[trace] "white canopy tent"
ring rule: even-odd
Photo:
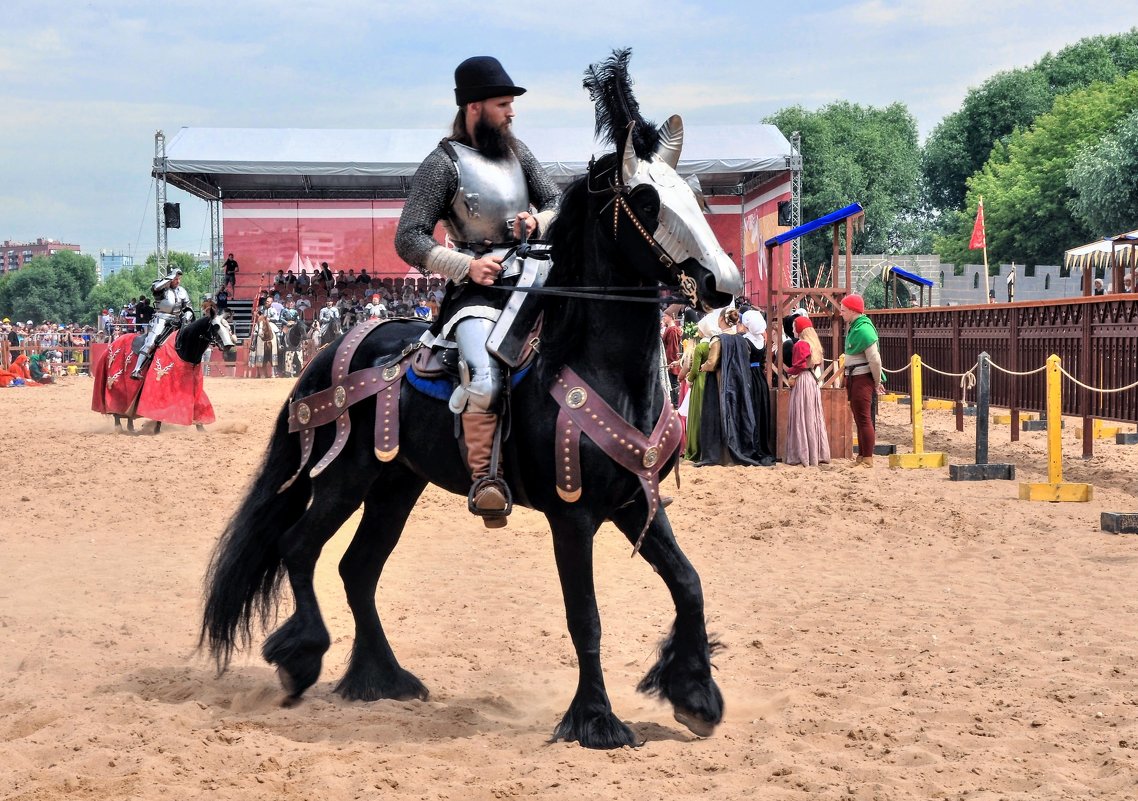
[[[153,173],[175,186],[206,200],[309,198],[405,198],[409,181],[423,159],[444,135],[438,130],[399,129],[379,130],[218,128],[182,128],[165,146],[165,165],[156,157]],[[777,126],[761,125],[687,126],[679,173],[698,177],[705,194],[738,194],[772,174],[800,168],[799,160]],[[519,130],[518,134],[535,153],[554,179],[563,184],[584,173],[590,158],[611,149],[594,141],[591,129],[550,128]]]
[[[1138,245],[1138,229],[1111,237],[1106,237],[1064,252],[1064,263],[1068,268],[1082,270],[1089,266],[1096,268],[1104,264],[1109,267],[1112,252],[1127,264],[1133,263]]]
[[[1117,292],[1122,291],[1124,275],[1138,270],[1138,229],[1111,237],[1107,237],[1064,252],[1064,265],[1072,272],[1078,271],[1084,274],[1083,286],[1085,295],[1093,294],[1092,280],[1100,271],[1107,279],[1108,291]]]

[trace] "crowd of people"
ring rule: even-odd
[[[102,340],[101,333],[91,326],[81,326],[75,323],[61,324],[46,320],[36,326],[31,320],[12,322],[8,317],[0,321],[0,334],[5,352],[6,368],[0,363],[0,387],[46,384],[52,383],[66,371],[77,372],[88,363],[91,343]]]
[[[701,316],[691,310],[670,309],[664,312],[661,332],[664,365],[673,399],[685,424],[685,459],[695,465],[746,465],[769,466],[775,464],[777,438],[771,428],[772,382],[768,381],[767,368],[771,347],[780,349],[773,385],[791,387],[783,425],[783,461],[789,465],[814,466],[831,462],[831,450],[821,392],[824,370],[823,348],[807,309],[796,308],[783,319],[781,335],[769,329],[764,314],[741,301]],[[878,336],[860,295],[850,294],[841,301],[841,314],[846,326],[842,377],[858,437],[859,453],[854,465],[872,467],[875,442],[873,407],[875,396],[884,393],[881,360],[877,345]]]
[[[299,275],[280,270],[272,277],[268,287],[260,290],[255,307],[276,322],[285,308],[294,308],[305,322],[321,322],[322,311],[330,304],[335,310],[341,331],[367,319],[416,318],[432,321],[437,318],[444,292],[440,278],[424,279],[420,282],[373,278],[363,268],[358,275],[353,269],[333,273],[324,261],[314,280],[302,269]],[[219,292],[216,301],[219,311],[226,308],[228,297]]]

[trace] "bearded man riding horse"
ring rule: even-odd
[[[314,572],[322,547],[362,504],[362,519],[339,565],[355,625],[355,640],[347,670],[335,690],[348,700],[427,699],[428,689],[399,663],[381,625],[375,596],[381,573],[428,481],[456,494],[469,493],[470,457],[452,436],[456,416],[508,414],[501,482],[518,502],[544,513],[549,523],[568,625],[579,671],[575,694],[553,737],[600,749],[637,744],[635,733],[612,711],[601,668],[600,621],[593,579],[593,538],[603,522],[610,519],[666,584],[676,609],[673,627],[637,689],[672,703],[674,717],[698,735],[709,735],[723,718],[723,699],[710,671],[716,643],[708,639],[700,578],[681,550],[659,501],[659,481],[677,466],[682,429],[659,373],[660,286],[683,292],[705,309],[723,306],[743,288],[738,269],[719,246],[689,185],[676,173],[684,133],[676,116],[658,128],[641,117],[627,71],[628,50],[587,71],[585,83],[597,105],[597,131],[616,147],[567,189],[547,234],[549,251],[527,252],[509,234],[545,233],[545,222],[514,204],[536,201],[549,210],[554,195],[526,179],[527,196],[502,195],[513,221],[498,212],[497,196],[485,198],[494,230],[475,231],[472,252],[441,253],[425,242],[418,250],[429,269],[469,276],[473,302],[428,336],[444,339],[470,319],[479,336],[488,329],[482,300],[497,302],[485,280],[514,258],[524,261],[523,277],[538,260],[548,278],[517,288],[540,299],[544,326],[521,343],[531,344],[495,386],[494,368],[482,360],[482,344],[455,333],[464,369],[458,389],[434,391],[423,322],[366,322],[314,357],[280,413],[260,470],[218,544],[209,568],[201,638],[223,670],[237,648],[249,642],[255,620],[274,621],[284,577],[294,594],[295,612],[266,639],[263,649],[293,704],[317,679],[331,640],[316,599]],[[474,103],[491,103],[488,124],[501,130],[511,115],[510,98],[521,93],[495,60],[483,57],[456,70],[456,96],[468,120]],[[419,172],[446,185],[457,166],[464,188],[486,154],[460,142],[463,155],[432,154]],[[461,232],[463,205],[484,203],[483,184],[457,198],[434,196],[432,210],[408,209],[423,226],[446,215]],[[507,143],[512,156],[496,163],[508,174],[527,173],[528,150]],[[495,390],[509,401],[492,406]]]

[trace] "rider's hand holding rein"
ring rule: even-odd
[[[481,285],[491,286],[502,268],[501,264],[502,256],[488,254],[482,257],[474,259],[470,262],[468,274],[470,280]]]
[[[514,217],[513,228],[513,235],[515,240],[521,240],[521,231],[520,224],[525,223],[527,238],[533,238],[537,228],[537,218],[528,212],[520,212]]]

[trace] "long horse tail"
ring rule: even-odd
[[[205,579],[205,596],[199,648],[206,645],[220,672],[225,672],[234,652],[250,645],[254,622],[267,626],[276,618],[284,570],[281,542],[283,534],[303,515],[310,499],[311,483],[306,473],[302,474],[285,490],[280,489],[298,470],[300,458],[299,438],[288,433],[288,410],[286,405],[280,413],[263,462],[242,503],[228,523],[213,552]]]

